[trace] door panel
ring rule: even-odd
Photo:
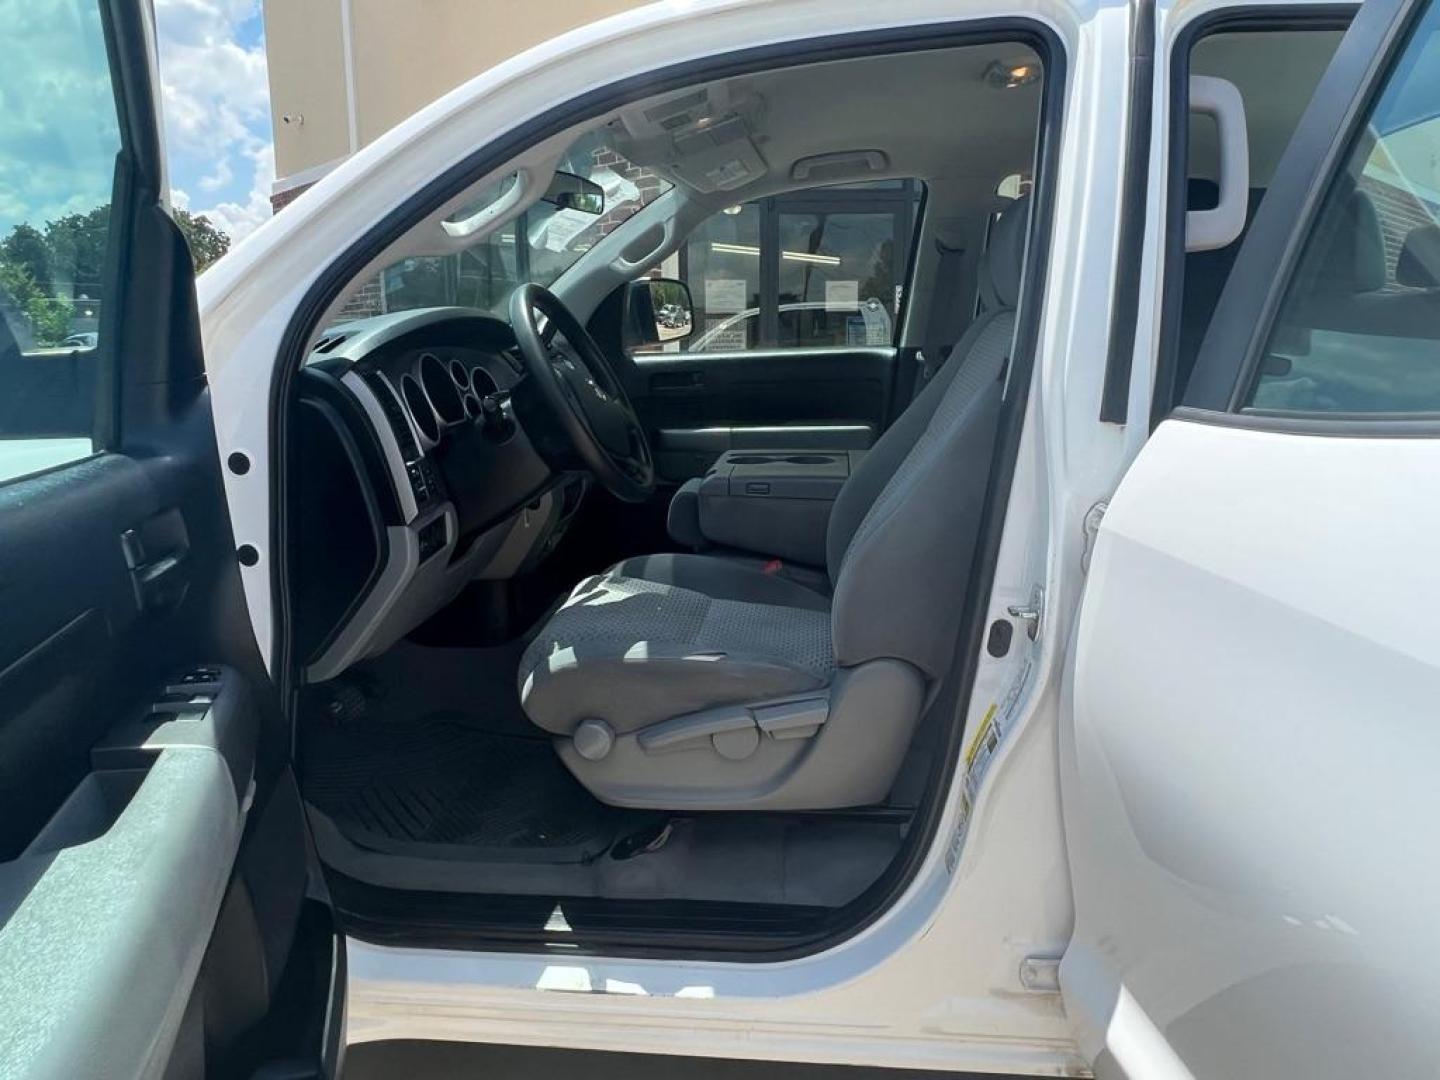
[[[1166,1044],[1195,1076],[1354,1076],[1385,1062],[1384,1076],[1426,1075],[1434,1055],[1433,1026],[1409,1023],[1440,1008],[1430,925],[1440,866],[1426,857],[1440,800],[1432,775],[1440,754],[1434,703],[1440,694],[1440,611],[1416,598],[1440,595],[1440,565],[1432,558],[1440,499],[1422,495],[1415,481],[1440,469],[1440,445],[1430,440],[1341,439],[1255,431],[1173,420],[1162,424],[1111,501],[1093,556],[1075,655],[1073,737],[1064,784],[1078,923],[1061,971],[1068,1007],[1095,1050],[1109,1042],[1126,1076],[1146,1076]],[[1139,1034],[1152,1026],[1161,1041],[1151,1054]]]
[[[888,422],[897,366],[895,336],[924,185],[899,179],[796,191],[732,206],[706,219],[686,239],[676,257],[676,274],[689,286],[695,333],[668,351],[636,354],[626,387],[652,439],[662,480],[678,482],[703,474],[719,453],[732,448],[867,448]],[[774,431],[777,426],[807,430]]]
[[[0,858],[15,857],[89,768],[89,749],[117,718],[116,708],[136,698],[147,683],[164,678],[164,664],[175,664],[175,623],[188,621],[189,611],[167,611],[143,620],[122,546],[122,536],[185,501],[181,483],[157,482],[152,469],[121,454],[107,454],[0,488],[0,521],[8,541],[0,550],[0,584],[6,600],[0,619],[0,698],[6,709],[0,733]],[[214,553],[201,548],[179,563],[176,575],[215,576]],[[199,594],[180,606],[187,609],[202,600]],[[37,758],[47,761],[46,769],[35,769]]]
[[[1307,109],[1234,265],[1197,361],[1188,407],[1159,425],[1116,490],[1097,533],[1076,634],[1061,746],[1063,800],[1076,918],[1059,981],[1082,1048],[1102,1077],[1427,1077],[1440,1050],[1440,943],[1431,926],[1440,867],[1429,855],[1440,798],[1432,778],[1440,753],[1434,703],[1440,690],[1440,564],[1432,557],[1440,506],[1433,479],[1440,462],[1440,419],[1433,388],[1440,375],[1440,325],[1431,314],[1439,280],[1428,269],[1440,208],[1426,181],[1440,146],[1440,14],[1427,2],[1375,0],[1361,8]]]
[[[244,614],[203,395],[193,406],[206,423],[176,426],[168,434],[165,457],[143,457],[118,450],[0,487],[0,591],[0,839],[0,1056],[19,1076],[86,1076],[98,1055],[125,1075],[157,1075],[169,1061],[240,847],[246,807],[272,783],[255,774],[261,723],[275,714],[253,644],[230,633]],[[295,856],[272,851],[272,866]]]
[[[324,1011],[328,986],[308,988],[316,941],[329,946],[322,929],[301,933],[307,856],[298,800],[285,801],[287,740],[278,700],[250,631],[223,489],[199,337],[192,266],[185,240],[165,209],[149,5],[133,0],[56,0],[39,13],[18,4],[0,8],[0,34],[10,63],[0,69],[0,96],[30,123],[0,130],[0,324],[0,383],[9,393],[0,417],[0,1061],[7,1077],[198,1076],[222,1063],[245,1074],[280,1055],[324,1071],[318,1036],[304,1047],[284,1037],[297,1020]],[[293,984],[288,1017],[266,1015]],[[78,94],[89,123],[72,122]]]
[[[718,454],[729,448],[791,447],[868,448],[881,429],[888,413],[895,361],[894,349],[877,347],[853,349],[792,349],[721,353],[669,353],[635,356],[631,398],[654,444],[662,478],[676,483],[703,473]],[[794,433],[775,428],[795,427]]]

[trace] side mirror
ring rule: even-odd
[[[625,335],[627,347],[634,348],[664,344],[689,337],[694,329],[693,304],[688,285],[675,279],[652,278],[631,282],[627,287],[626,302]]]
[[[556,171],[553,176],[541,200],[563,210],[568,209],[591,215],[601,215],[604,211],[605,198],[603,188],[595,182],[571,173]]]

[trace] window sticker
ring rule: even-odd
[[[859,305],[859,282],[854,280],[826,280],[825,285],[825,306],[827,311],[854,312]]]
[[[747,295],[746,281],[742,279],[716,278],[705,280],[705,307],[707,314],[736,314],[745,310]]]

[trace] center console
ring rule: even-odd
[[[670,506],[669,531],[675,540],[695,548],[715,545],[762,554],[817,567],[826,564],[826,532],[834,500],[865,452],[860,450],[735,450],[724,453],[704,475],[681,486]]]

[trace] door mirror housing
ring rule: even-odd
[[[605,198],[603,188],[595,182],[571,173],[558,171],[553,174],[542,200],[562,210],[573,210],[583,213],[598,216],[604,212]]]
[[[688,286],[679,280],[666,278],[649,278],[632,282],[627,286],[626,305],[626,345],[631,348],[659,345],[682,340],[690,336],[694,329],[693,303]]]

